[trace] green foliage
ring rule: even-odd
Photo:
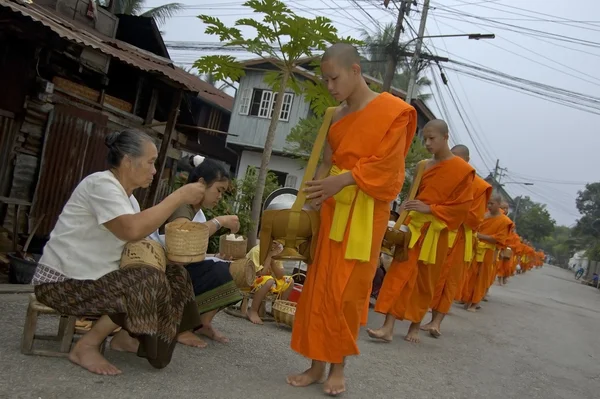
[[[218,18],[208,15],[202,15],[198,17],[206,26],[205,33],[211,35],[218,36],[220,42],[227,46],[241,47],[247,51],[263,58],[277,60],[277,65],[281,71],[267,74],[267,81],[275,91],[282,80],[282,71],[292,72],[295,68],[299,59],[306,57],[312,57],[314,50],[323,50],[331,43],[342,42],[359,43],[351,38],[342,38],[337,35],[337,30],[330,19],[324,17],[306,18],[297,15],[280,0],[249,0],[242,5],[258,15],[254,18],[244,18],[237,20],[232,28],[227,26]],[[231,56],[202,56],[194,65],[201,73],[212,73],[217,80],[227,80],[236,81],[244,75],[242,65]],[[255,37],[244,37],[241,31],[250,28],[255,32]],[[296,90],[302,90],[297,85]]]
[[[114,13],[116,14],[135,15],[154,18],[158,25],[165,24],[166,20],[172,17],[180,11],[184,9],[184,4],[180,3],[170,3],[149,9],[144,12],[145,6],[145,0],[115,0],[115,4]],[[99,3],[106,6],[110,5],[110,1],[106,1]]]
[[[600,182],[587,184],[584,190],[579,191],[576,201],[576,205],[578,210],[582,216],[578,221],[574,229],[574,234],[577,238],[577,245],[578,249],[585,249],[587,257],[593,260],[600,260]]]
[[[243,179],[232,179],[229,189],[218,204],[212,209],[203,211],[208,220],[218,216],[230,215],[234,214],[238,216],[240,223],[240,230],[239,234],[247,236],[251,232],[254,225],[251,215],[252,202],[257,182],[257,173],[256,168],[250,168]],[[273,173],[268,173],[263,198],[263,202],[272,192],[280,187],[278,183],[277,178]],[[209,243],[208,253],[217,253],[219,245],[219,237],[223,234],[229,233],[225,228],[211,236]]]
[[[285,151],[295,155],[304,166],[307,163],[320,127],[323,121],[323,115],[319,116],[313,116],[301,119],[298,124],[293,127],[286,139]]]
[[[525,239],[530,241],[536,245],[543,241],[547,237],[553,234],[556,222],[551,217],[547,209],[545,204],[541,204],[533,201],[527,196],[523,197],[517,197],[514,201],[519,203],[518,213],[514,220],[519,235]]]
[[[565,266],[567,265],[568,261],[575,252],[575,242],[572,237],[572,230],[566,226],[556,226],[552,235],[546,237],[539,243],[539,247],[544,250],[545,253],[551,255],[555,258],[555,264]]]

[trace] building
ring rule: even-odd
[[[172,64],[154,20],[140,17],[119,17],[110,12],[112,2],[105,9],[88,0],[39,0],[35,2],[0,0],[0,55],[0,86],[3,92],[0,98],[0,196],[31,202],[28,221],[24,214],[18,223],[22,232],[27,232],[31,219],[42,220],[37,233],[46,237],[54,226],[63,206],[78,183],[90,173],[106,169],[104,137],[114,130],[133,129],[149,133],[159,147],[158,174],[151,187],[134,193],[143,205],[151,205],[169,193],[174,161],[180,158],[182,149],[191,148],[207,132],[220,134],[217,138],[207,134],[216,147],[225,148],[225,139],[232,98]],[[0,206],[0,225],[11,229],[13,208]]]
[[[270,71],[277,70],[276,60],[263,58],[245,61],[246,74],[240,80],[236,98],[232,110],[227,144],[239,154],[239,164],[237,170],[237,178],[243,178],[247,172],[249,167],[260,167],[262,153],[276,98],[275,94],[265,81],[265,75]],[[286,148],[286,139],[295,125],[302,119],[312,116],[312,112],[308,103],[303,96],[295,94],[290,88],[285,94],[273,146],[273,151],[268,169],[276,175],[281,186],[299,189],[304,172],[303,166]],[[294,78],[303,81],[309,79],[317,82],[318,78],[311,70],[312,58],[300,61]],[[413,100],[412,104],[418,111],[418,131],[429,121],[436,117],[421,100]],[[365,79],[369,84],[382,85],[381,81],[365,75]],[[405,98],[405,92],[398,89],[393,88],[393,94],[401,98]]]

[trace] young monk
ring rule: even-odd
[[[513,227],[509,233],[509,236],[506,241],[506,246],[498,246],[498,257],[496,261],[496,269],[491,282],[490,281],[490,286],[492,286],[497,276],[499,285],[502,286],[506,284],[510,275],[510,267],[512,256],[512,250],[510,246],[511,243],[512,231],[514,228],[514,222]],[[508,214],[509,207],[508,203],[503,201],[501,204],[500,209],[505,218],[509,219]]]
[[[404,161],[416,129],[416,112],[414,108],[388,93],[378,94],[370,90],[362,76],[359,52],[349,44],[335,44],[326,50],[321,60],[321,69],[324,81],[333,97],[342,103],[336,110],[329,132],[322,162],[317,172],[316,180],[308,183],[307,196],[320,210],[319,242],[313,263],[309,266],[306,280],[296,311],[291,346],[297,352],[312,360],[311,368],[300,374],[288,376],[287,380],[292,386],[302,387],[321,381],[325,375],[327,362],[331,365],[324,389],[325,394],[338,395],[345,391],[344,366],[346,357],[360,354],[356,342],[361,324],[366,324],[369,295],[390,213],[390,204],[401,190],[405,176]]]
[[[473,258],[474,239],[487,207],[492,191],[491,185],[476,175],[473,181],[473,201],[464,223],[458,228],[454,245],[449,251],[440,279],[437,284],[431,306],[432,310],[432,321],[425,325],[421,329],[430,333],[435,339],[441,335],[441,323],[450,309],[454,298],[459,295],[463,285],[464,277]],[[451,150],[454,155],[460,157],[466,162],[470,161],[469,150],[465,145],[457,145]]]
[[[488,203],[488,210],[480,227],[478,234],[478,238],[479,242],[477,250],[476,259],[477,275],[473,289],[466,298],[466,302],[465,309],[471,312],[476,312],[479,303],[483,298],[490,284],[490,273],[493,273],[493,267],[497,246],[505,246],[513,224],[500,210],[500,206],[502,199],[499,194],[493,195]]]
[[[381,329],[367,331],[371,337],[388,342],[392,342],[394,327],[396,319],[412,321],[405,339],[410,342],[418,343],[420,324],[432,301],[435,288],[448,252],[448,231],[456,230],[464,222],[473,201],[472,186],[476,170],[461,158],[454,155],[448,146],[448,126],[443,120],[432,120],[423,127],[423,136],[426,149],[434,156],[427,161],[415,200],[403,202],[401,209],[409,212],[406,223],[412,234],[409,246],[408,260],[403,262],[393,261],[385,278],[374,310],[387,316]]]

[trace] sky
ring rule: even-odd
[[[468,75],[478,71],[449,62],[440,64],[449,82],[449,89],[442,84],[438,67],[434,66],[427,71],[428,76],[439,83],[424,91],[432,93],[436,101],[430,99],[427,104],[437,117],[450,121],[451,142],[465,144],[471,149],[472,162],[480,175],[487,176],[499,160],[499,166],[506,169],[500,182],[511,196],[525,195],[546,205],[551,215],[559,225],[572,226],[580,216],[575,205],[577,194],[588,183],[600,181],[600,157],[596,155],[600,147],[600,110],[588,112],[558,104],[539,98]],[[600,89],[600,73],[595,65],[600,65],[600,3],[595,0],[580,0],[569,6],[562,0],[431,0],[425,36],[473,33],[495,33],[495,40],[469,40],[465,37],[425,39],[425,47],[430,53],[473,66],[486,68],[501,72],[520,85],[513,77],[520,78],[572,91],[571,99],[578,94],[594,96]],[[218,17],[230,27],[238,18],[253,17],[241,0],[179,0],[187,7],[161,27],[166,42],[197,42],[205,46],[204,50],[169,50],[172,59],[179,65],[191,66],[194,60],[204,55],[218,54],[205,47],[211,43],[218,44],[218,38],[204,33],[205,27],[196,15],[207,14]],[[378,25],[396,21],[395,9],[384,9],[381,0],[292,0],[284,2],[299,15],[310,17],[321,15],[331,19],[341,35],[360,38],[363,28],[374,34]],[[416,35],[410,28],[418,29],[424,0],[418,0],[416,10],[413,5],[402,40],[407,41]],[[164,4],[165,0],[146,0],[147,7]],[[249,53],[233,52],[239,58],[254,58]]]

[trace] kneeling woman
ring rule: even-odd
[[[190,274],[198,307],[201,317],[202,326],[197,332],[213,340],[224,343],[229,341],[212,326],[212,320],[217,313],[226,307],[242,300],[241,294],[234,282],[229,270],[230,263],[216,257],[207,257],[204,261],[187,264],[185,267]],[[201,202],[195,205],[182,205],[169,217],[168,222],[179,220],[187,220],[207,224],[211,236],[223,227],[229,229],[233,233],[238,232],[240,227],[238,217],[234,215],[219,216],[207,221],[202,209],[210,209],[216,206],[229,186],[230,178],[228,171],[219,163],[213,160],[200,158],[198,164],[190,174],[186,185],[193,184],[200,182],[206,185],[205,195]],[[164,236],[160,235],[160,242],[164,244]]]
[[[197,338],[191,331],[202,326],[195,304],[191,280],[182,266],[167,265],[166,273],[150,267],[119,268],[122,251],[127,242],[143,239],[157,229],[180,206],[202,201],[206,186],[201,183],[186,185],[169,196],[158,205],[138,213],[139,206],[132,194],[135,189],[149,186],[155,174],[154,164],[157,157],[157,150],[150,137],[130,130],[107,136],[109,170],[92,174],[83,179],[75,189],[62,211],[46,245],[32,282],[35,286],[35,294],[39,301],[63,314],[76,316],[95,315],[101,316],[91,329],[74,346],[69,355],[71,361],[97,374],[108,375],[120,374],[120,370],[108,362],[100,353],[99,346],[116,327],[123,327],[111,340],[111,349],[135,352],[146,358],[153,367],[162,368],[169,364],[177,339],[192,345]]]

